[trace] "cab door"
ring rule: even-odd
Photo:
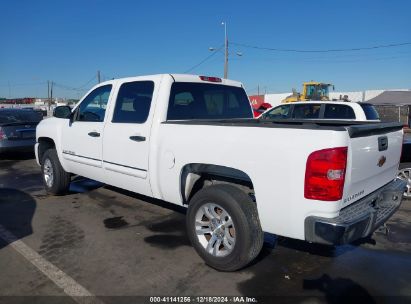
[[[103,145],[103,167],[106,173],[107,183],[125,189],[147,195],[151,195],[151,191],[148,172],[150,139],[150,132],[153,110],[151,106],[152,102],[153,94],[155,90],[155,81],[146,79],[141,81],[135,81],[123,83],[119,88],[114,108],[112,117],[107,121],[104,132]]]
[[[105,117],[107,105],[112,91],[112,85],[109,84],[98,87],[91,92],[82,100],[80,105],[73,111],[73,118],[71,122],[67,121],[67,125],[62,129],[62,154],[65,161],[70,172],[94,179],[101,180],[101,175],[99,174],[102,169],[102,143]]]

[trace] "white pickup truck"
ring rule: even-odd
[[[310,119],[333,120],[345,120],[368,121],[380,122],[379,116],[377,111],[372,104],[355,102],[333,101],[303,101],[299,102],[296,102],[279,105],[264,112],[258,119]]]
[[[396,179],[403,138],[402,126],[395,123],[372,123],[320,121],[300,121],[287,122],[253,119],[251,106],[241,83],[215,77],[169,74],[111,80],[98,85],[88,92],[73,110],[68,107],[56,107],[53,118],[44,120],[37,126],[35,151],[37,162],[41,165],[45,188],[49,193],[57,195],[67,192],[73,174],[87,177],[114,186],[187,207],[187,231],[192,244],[207,264],[219,270],[233,271],[245,266],[257,256],[263,244],[263,231],[292,238],[326,244],[344,244],[369,235],[392,215],[401,203],[405,182]],[[252,156],[257,149],[259,153],[258,159]]]

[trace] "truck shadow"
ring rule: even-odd
[[[186,232],[185,217],[183,214],[175,213],[165,219],[157,221],[152,223],[146,223],[146,228],[156,234],[144,238],[144,241],[153,246],[164,249],[174,249],[178,247],[185,246],[191,246],[189,239]]]
[[[324,294],[326,302],[331,304],[344,303],[348,303],[354,300],[365,304],[372,303],[376,303],[376,302],[366,289],[361,286],[350,279],[338,277],[334,279],[327,274],[323,274],[322,276],[316,279],[303,279],[303,290],[316,290],[321,292]]]
[[[83,193],[103,187],[105,184],[102,183],[97,181],[86,178],[79,176],[75,176],[72,180],[70,184],[69,192],[70,194]]]
[[[171,210],[178,212],[176,213],[185,214],[186,212],[186,208],[181,206],[177,205],[161,200],[146,196],[136,193],[132,192],[112,186],[108,185],[103,186],[107,189],[136,199],[141,200],[154,205]]]
[[[151,220],[143,221],[138,224],[143,226],[152,233],[152,235],[145,237],[144,241],[154,247],[155,247],[167,250],[173,250],[182,246],[191,246],[189,239],[186,232],[185,219],[186,208],[157,199],[149,197],[111,186],[105,184],[105,188],[116,192],[148,203],[163,208],[175,211],[174,213]],[[110,225],[114,220],[114,225],[119,224],[119,229],[135,226],[127,223],[124,224],[124,219],[121,217],[112,217],[114,218],[105,219],[104,222],[106,228],[108,219]]]
[[[17,189],[3,188],[0,191],[0,250],[11,242],[25,237],[33,233],[32,226],[32,220],[36,207],[36,201],[28,194]]]
[[[369,243],[373,244],[375,241],[369,238],[364,238],[350,244],[337,246],[324,245],[322,244],[309,243],[305,241],[283,237],[278,237],[277,245],[285,248],[307,253],[318,256],[331,258],[332,257],[337,257],[350,251],[355,250],[358,246]]]
[[[334,279],[323,272],[333,268],[335,260],[323,254],[319,255],[313,254],[318,249],[309,249],[301,251],[298,249],[286,247],[277,244],[274,249],[266,243],[261,252],[254,262],[240,271],[245,274],[253,274],[250,278],[238,283],[237,287],[241,294],[245,296],[256,296],[259,302],[272,301],[272,296],[276,296],[276,300],[286,299],[291,300],[295,297],[294,301],[288,302],[301,301],[297,300],[302,296],[310,298],[313,303],[321,302],[332,303],[349,303],[352,297],[358,297],[364,303],[375,303],[375,301],[366,289],[350,279],[338,277]],[[330,251],[329,255],[333,255]],[[321,301],[316,301],[316,298]]]

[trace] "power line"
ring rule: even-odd
[[[213,52],[211,53],[213,54],[209,55],[197,64],[188,69],[189,70],[184,71],[184,73],[187,73],[195,69],[210,59],[222,49],[224,45],[221,46]]]
[[[308,53],[321,53],[336,52],[359,51],[377,49],[384,48],[388,48],[409,45],[411,45],[411,42],[398,43],[392,44],[379,45],[367,47],[354,48],[338,49],[333,49],[315,50],[293,49],[272,48],[268,47],[264,47],[252,45],[241,43],[231,42],[231,44],[243,47],[262,50],[272,51],[285,52]]]
[[[84,88],[87,86],[97,78],[97,75],[94,75],[92,78],[82,85],[77,87],[73,87],[68,85],[63,84],[54,82],[54,85],[62,89],[76,91],[85,91],[89,90]]]
[[[375,57],[367,56],[366,58],[356,57],[352,58],[342,57],[339,56],[335,58],[324,57],[300,58],[283,58],[285,57],[279,58],[265,57],[259,56],[261,57],[255,58],[251,57],[244,59],[245,61],[258,62],[280,62],[289,64],[312,63],[324,63],[328,64],[339,63],[344,63],[367,62],[372,62],[394,60],[408,58],[410,58],[411,55],[405,55],[401,56],[393,56]]]
[[[74,91],[87,91],[88,89],[75,88],[73,87],[58,83],[54,82],[54,86],[58,87],[62,89]]]
[[[385,59],[385,57],[390,57],[396,56],[396,58],[409,58],[411,55],[411,50],[407,51],[396,51],[373,53],[374,54],[364,53],[331,53],[319,54],[307,55],[306,57],[304,53],[297,56],[290,56],[289,53],[277,54],[272,53],[268,56],[262,56],[261,54],[257,56],[253,56],[251,55],[241,59],[241,60],[262,61],[290,61],[294,62],[299,61],[316,61],[314,60],[323,61],[334,62],[334,60],[360,60],[364,59],[369,60],[374,60]],[[238,58],[234,58],[230,60],[239,60]]]
[[[114,79],[114,77],[110,77],[105,74],[101,73],[102,79],[104,81],[110,80]]]
[[[88,85],[93,81],[95,80],[96,76],[95,74],[91,79],[84,84],[78,87],[77,88],[77,89],[81,89]]]

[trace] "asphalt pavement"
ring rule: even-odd
[[[31,154],[25,155],[1,155],[0,163],[0,302],[33,303],[43,303],[48,300],[71,303],[89,301],[103,303],[151,301],[141,296],[229,296],[229,302],[235,301],[234,296],[255,297],[259,302],[346,303],[346,296],[361,296],[361,303],[386,303],[411,302],[411,201],[404,200],[400,209],[382,229],[374,233],[372,237],[357,244],[333,247],[315,245],[300,241],[267,235],[264,248],[253,264],[240,271],[232,273],[219,272],[207,266],[190,245],[185,229],[185,219],[184,210],[160,201],[124,191],[79,177],[73,181],[68,196],[47,196],[42,186],[40,171]]]

